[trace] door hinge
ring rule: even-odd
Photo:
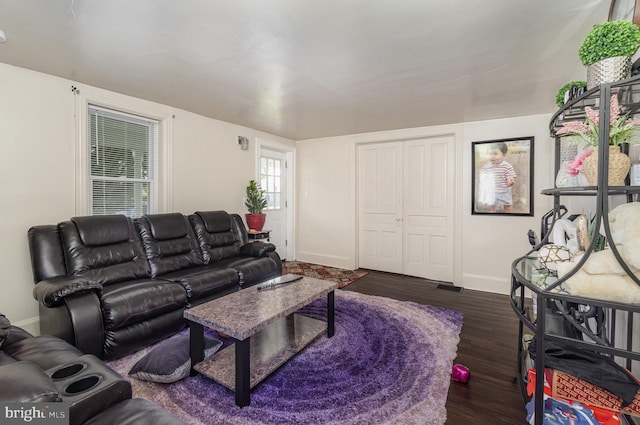
[[[285,240],[285,246],[288,246],[288,240]]]
[[[288,162],[286,161],[284,162],[285,168],[285,169],[288,168]]]
[[[285,208],[289,207],[288,206],[288,201],[285,201]]]

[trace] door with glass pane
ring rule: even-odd
[[[270,242],[274,244],[279,255],[284,259],[286,255],[287,231],[286,211],[287,205],[286,192],[286,157],[285,153],[263,148],[260,151],[260,184],[262,188],[266,193],[267,199],[267,208],[263,211],[267,216],[264,229],[270,231]]]

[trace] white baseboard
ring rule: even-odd
[[[482,275],[466,274],[462,274],[462,282],[455,284],[461,286],[467,289],[475,290],[500,294],[509,294],[510,290],[510,280],[506,278],[505,279]]]
[[[296,260],[316,264],[332,267],[354,270],[355,268],[355,263],[353,259],[348,257],[337,256],[333,256],[329,255],[303,251],[298,251],[296,256]]]
[[[23,329],[35,336],[41,335],[40,334],[39,317],[35,317],[27,319],[21,321],[12,323],[14,325]]]

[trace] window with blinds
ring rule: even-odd
[[[267,205],[266,210],[274,210],[282,208],[281,203],[282,195],[281,191],[283,161],[279,159],[267,157],[260,157],[260,185],[266,196],[267,200]]]
[[[87,117],[89,174],[88,191],[89,212],[93,215],[122,214],[132,217],[137,217],[147,213],[152,213],[156,194],[156,152],[158,133],[158,121],[89,105]]]

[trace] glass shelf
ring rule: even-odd
[[[541,194],[559,196],[571,195],[576,196],[598,196],[598,186],[578,186],[576,187],[549,188],[541,190]],[[627,195],[640,194],[640,186],[609,186],[606,192],[610,195]]]
[[[583,296],[573,295],[561,284],[551,289],[548,288],[559,280],[557,276],[549,272],[542,264],[537,257],[531,256],[526,256],[516,260],[512,265],[512,276],[518,284],[527,288],[537,294],[542,295],[548,298],[602,307],[619,309],[629,311],[640,312],[640,304],[632,304],[585,297]],[[512,292],[516,289],[512,287]]]

